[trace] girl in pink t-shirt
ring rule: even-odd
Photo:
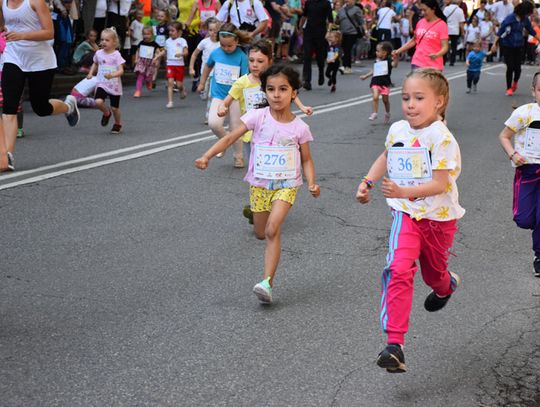
[[[291,112],[291,104],[294,100],[301,85],[299,74],[293,68],[278,64],[270,67],[260,75],[261,85],[269,106],[248,111],[241,119],[241,124],[216,143],[200,158],[195,161],[195,166],[200,169],[206,169],[211,158],[224,151],[241,137],[247,131],[253,131],[251,152],[248,171],[244,179],[250,184],[250,205],[252,213],[255,235],[259,239],[267,241],[264,260],[264,271],[263,280],[254,286],[253,291],[262,303],[268,304],[272,303],[272,294],[273,278],[276,272],[281,252],[281,227],[296,198],[297,191],[302,183],[302,169],[308,183],[308,188],[313,197],[320,196],[320,189],[315,180],[314,167],[309,144],[313,139],[308,126]]]
[[[413,70],[422,67],[430,67],[442,71],[444,66],[443,56],[448,52],[448,27],[446,23],[446,18],[439,6],[437,0],[423,0],[419,3],[419,7],[423,13],[424,17],[417,22],[413,38],[400,48],[392,53],[396,57],[410,49],[416,47],[415,53],[412,58],[411,65]]]

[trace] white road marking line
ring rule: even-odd
[[[206,130],[164,140],[142,144],[68,161],[24,171],[11,173],[0,176],[0,182],[4,180],[72,165],[107,157],[162,144],[168,145],[118,157],[95,162],[48,173],[5,184],[0,185],[0,190],[4,190],[57,177],[68,174],[143,157],[183,146],[205,141],[215,139],[215,136],[208,136],[184,142],[171,144],[166,144],[176,141],[212,133],[210,130]],[[371,102],[371,94],[370,94],[317,106],[314,109],[313,116],[366,103]],[[466,72],[460,72],[446,77],[449,81],[466,76]],[[499,64],[483,69],[483,71],[489,71],[505,65]],[[393,90],[389,95],[395,95],[400,93],[402,88],[398,87]],[[297,114],[300,118],[308,117],[304,114]]]

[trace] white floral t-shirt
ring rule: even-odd
[[[461,171],[461,158],[459,146],[450,131],[440,120],[423,129],[412,129],[407,121],[402,120],[395,123],[390,127],[385,144],[386,149],[393,147],[425,147],[428,151],[432,170],[449,170],[449,177],[445,192],[438,195],[426,197],[419,197],[413,200],[405,198],[395,198],[387,199],[388,205],[395,210],[407,213],[417,220],[428,219],[439,221],[448,221],[461,218],[466,211],[459,204],[459,196],[456,181]]]
[[[540,108],[537,103],[530,103],[521,106],[515,110],[510,117],[505,123],[505,126],[515,132],[514,141],[514,149],[521,155],[526,158],[529,164],[540,164],[540,158],[526,155],[524,151],[525,146],[526,130],[533,121],[540,121]],[[516,166],[512,161],[512,166]]]

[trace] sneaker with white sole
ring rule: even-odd
[[[80,116],[79,110],[77,105],[77,101],[75,97],[71,95],[68,95],[65,100],[64,103],[69,106],[68,107],[68,111],[65,115],[69,125],[72,127],[76,126],[79,122]]]
[[[368,120],[373,121],[377,119],[378,114],[377,113],[373,113],[369,116]]]
[[[15,171],[15,162],[13,154],[11,152],[7,152],[8,165],[7,167],[9,171]]]
[[[244,159],[239,157],[238,158],[234,158],[233,163],[234,168],[244,168],[245,164],[244,163]]]
[[[169,102],[166,104],[166,108],[169,109],[173,108],[174,106],[173,102]]]
[[[403,350],[400,344],[388,344],[384,350],[380,352],[377,358],[376,362],[379,367],[384,368],[390,373],[403,373],[407,371]]]
[[[534,276],[536,277],[540,277],[540,258],[537,258],[535,257],[533,265],[534,271]],[[8,154],[10,154],[9,152]]]
[[[253,291],[261,303],[267,304],[271,304],[272,302],[272,288],[270,285],[269,280],[270,282],[270,277],[269,277],[257,284],[253,287]]]
[[[445,297],[439,297],[433,290],[426,298],[424,304],[424,308],[429,312],[434,312],[444,308],[450,298],[451,298],[452,294]],[[452,292],[455,292],[460,283],[461,279],[457,274],[453,272],[449,272],[451,276],[450,283]]]

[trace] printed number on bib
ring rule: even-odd
[[[406,187],[417,186],[432,180],[432,169],[428,151],[426,147],[403,148],[405,147],[392,147],[388,149],[387,160],[387,169],[389,178],[400,186]]]
[[[373,76],[381,76],[388,75],[389,71],[388,65],[388,61],[380,61],[374,63],[373,74]]]
[[[296,162],[297,150],[296,146],[269,146],[255,145],[255,152],[254,156],[255,160],[254,171],[254,176],[258,178],[273,180],[284,180],[296,178]]]
[[[240,71],[240,67],[238,66],[229,65],[221,63],[216,63],[214,69],[214,75],[216,83],[224,85],[232,85],[239,77]]]
[[[525,137],[524,150],[524,154],[531,157],[540,158],[540,129],[530,127],[526,129]]]
[[[205,22],[207,19],[215,17],[216,14],[214,10],[201,10],[199,11],[200,15],[200,20],[201,22]]]
[[[265,98],[265,94],[258,88],[243,88],[243,94],[245,103],[245,107],[246,111],[249,111],[256,108],[264,102]]]
[[[139,49],[139,57],[147,59],[153,59],[154,55],[154,47],[145,45],[141,45]]]

